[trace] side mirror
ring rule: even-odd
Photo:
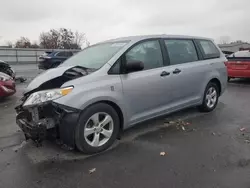
[[[139,71],[144,69],[144,65],[143,62],[139,61],[130,61],[128,62],[127,62],[125,67],[126,71],[126,73],[134,72]]]

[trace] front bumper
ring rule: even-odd
[[[17,125],[21,128],[24,133],[26,139],[31,139],[37,142],[40,142],[46,139],[47,130],[45,125],[39,124],[41,125],[35,126],[33,125],[23,119],[16,119],[16,121]]]
[[[238,78],[250,78],[250,70],[240,70],[228,69],[228,75],[229,77]]]
[[[21,106],[16,107],[17,114],[16,119],[17,124],[22,130],[26,138],[27,139],[31,139],[36,142],[41,142],[46,139],[50,138],[59,139],[62,143],[67,145],[73,148],[75,147],[75,129],[77,124],[80,111],[76,109],[55,103],[51,103],[43,106],[36,107],[39,109],[25,109]],[[37,112],[37,117],[34,117],[33,111]]]

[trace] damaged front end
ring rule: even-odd
[[[33,107],[25,108],[21,105],[17,106],[16,109],[17,114],[16,118],[16,122],[21,129],[24,133],[26,139],[31,139],[39,145],[43,140],[48,139],[54,139],[59,140],[63,143],[71,147],[74,147],[74,130],[79,114],[79,110],[64,106],[53,102],[48,103],[42,104],[38,106]]]
[[[58,76],[54,76],[53,78],[42,83],[37,87],[25,93],[21,100],[21,104],[16,107],[15,109],[17,113],[16,122],[21,129],[24,133],[26,139],[31,139],[39,144],[44,140],[50,138],[55,139],[59,139],[63,143],[71,147],[74,147],[74,133],[80,111],[76,109],[53,102],[53,95],[59,96],[59,94],[62,96],[68,92],[72,90],[73,87],[59,88],[66,82],[86,75],[94,71],[79,67],[74,67],[66,70],[62,75]],[[45,97],[49,97],[49,99]]]

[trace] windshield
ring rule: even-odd
[[[106,63],[123,47],[129,42],[127,41],[118,42],[114,42],[97,44],[98,45],[91,46],[78,53],[64,62],[61,66],[80,66],[92,69],[98,69],[104,65]]]

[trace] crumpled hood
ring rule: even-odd
[[[26,89],[24,93],[24,95],[37,91],[44,90],[48,89],[59,88],[65,83],[71,80],[73,80],[90,74],[94,72],[98,69],[92,69],[79,66],[60,66],[60,67],[47,70],[46,72],[42,73],[32,80],[31,82]]]
[[[66,66],[61,66],[63,67],[53,68],[48,70],[40,74],[32,80],[26,89],[25,92],[26,93],[39,87],[39,86],[47,81],[51,80],[62,75],[63,75],[64,72],[73,67],[73,66],[70,67]]]

